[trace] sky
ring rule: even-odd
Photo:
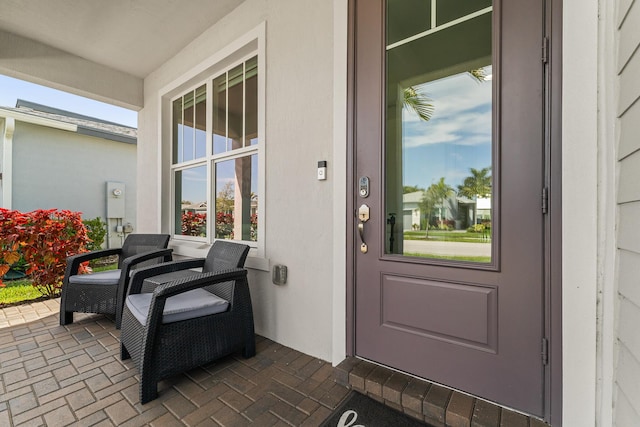
[[[405,108],[403,112],[403,185],[427,188],[432,184],[438,182],[441,177],[445,177],[445,182],[455,189],[470,173],[469,168],[480,169],[491,166],[492,116],[492,87],[491,80],[479,82],[468,73],[463,73],[415,86],[417,90],[426,95],[431,101],[435,111],[428,122],[423,121],[413,112]],[[487,67],[485,71],[486,75],[492,75],[491,67]]]
[[[0,107],[15,107],[17,99],[33,102],[56,108],[128,126],[137,128],[137,112],[86,98],[6,76],[0,74]]]

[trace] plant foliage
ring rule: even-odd
[[[102,249],[102,247],[107,231],[106,227],[107,225],[99,216],[94,219],[83,220],[82,222],[86,229],[87,235],[90,241],[87,243],[86,248],[89,251],[96,251]]]
[[[67,257],[86,251],[86,246],[89,242],[86,229],[82,222],[81,213],[64,210],[38,210],[26,213],[4,209],[0,209],[0,277],[8,271],[11,265],[19,261],[21,255],[29,266],[26,272],[33,281],[33,286],[43,294],[52,297],[59,295],[65,270]],[[80,269],[80,273],[86,272],[87,266],[83,264]],[[4,286],[0,281],[0,286]]]

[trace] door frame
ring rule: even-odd
[[[562,148],[562,0],[543,0],[545,4],[545,33],[548,40],[547,57],[545,113],[546,177],[548,191],[548,214],[545,218],[545,280],[544,287],[546,312],[545,316],[545,334],[549,341],[548,364],[545,374],[545,420],[554,426],[562,426],[562,181],[561,155]],[[346,240],[346,345],[347,356],[355,356],[355,287],[356,281],[355,256],[359,246],[356,238],[355,215],[357,203],[356,194],[358,179],[356,175],[355,160],[355,92],[356,84],[355,11],[358,0],[348,0],[347,67],[347,84],[346,157],[347,161]],[[541,57],[545,46],[541,45]]]

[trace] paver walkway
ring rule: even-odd
[[[138,373],[131,360],[121,361],[119,355],[119,333],[111,319],[101,315],[75,315],[76,322],[65,327],[58,326],[59,299],[0,309],[0,426],[141,426],[145,425],[158,426],[318,426],[349,392],[347,388],[335,382],[333,368],[326,362],[301,353],[261,337],[257,337],[257,356],[246,360],[239,355],[228,357],[212,364],[159,383],[159,398],[142,406],[138,397]]]
[[[346,396],[350,387],[409,415],[435,426],[498,427],[546,427],[543,422],[444,387],[411,377],[356,358],[346,358],[335,370],[330,364],[257,336],[257,355],[249,360],[236,355],[159,383],[159,398],[142,406],[138,398],[138,372],[130,360],[120,361],[119,334],[110,318],[100,315],[75,313],[75,323],[63,327],[58,324],[59,300],[50,300],[0,310],[0,426],[185,426],[318,426]]]

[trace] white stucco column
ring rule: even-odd
[[[562,156],[562,210],[563,270],[562,274],[563,374],[563,426],[596,426],[596,355],[598,212],[598,23],[598,0],[564,0],[563,5],[563,29]]]

